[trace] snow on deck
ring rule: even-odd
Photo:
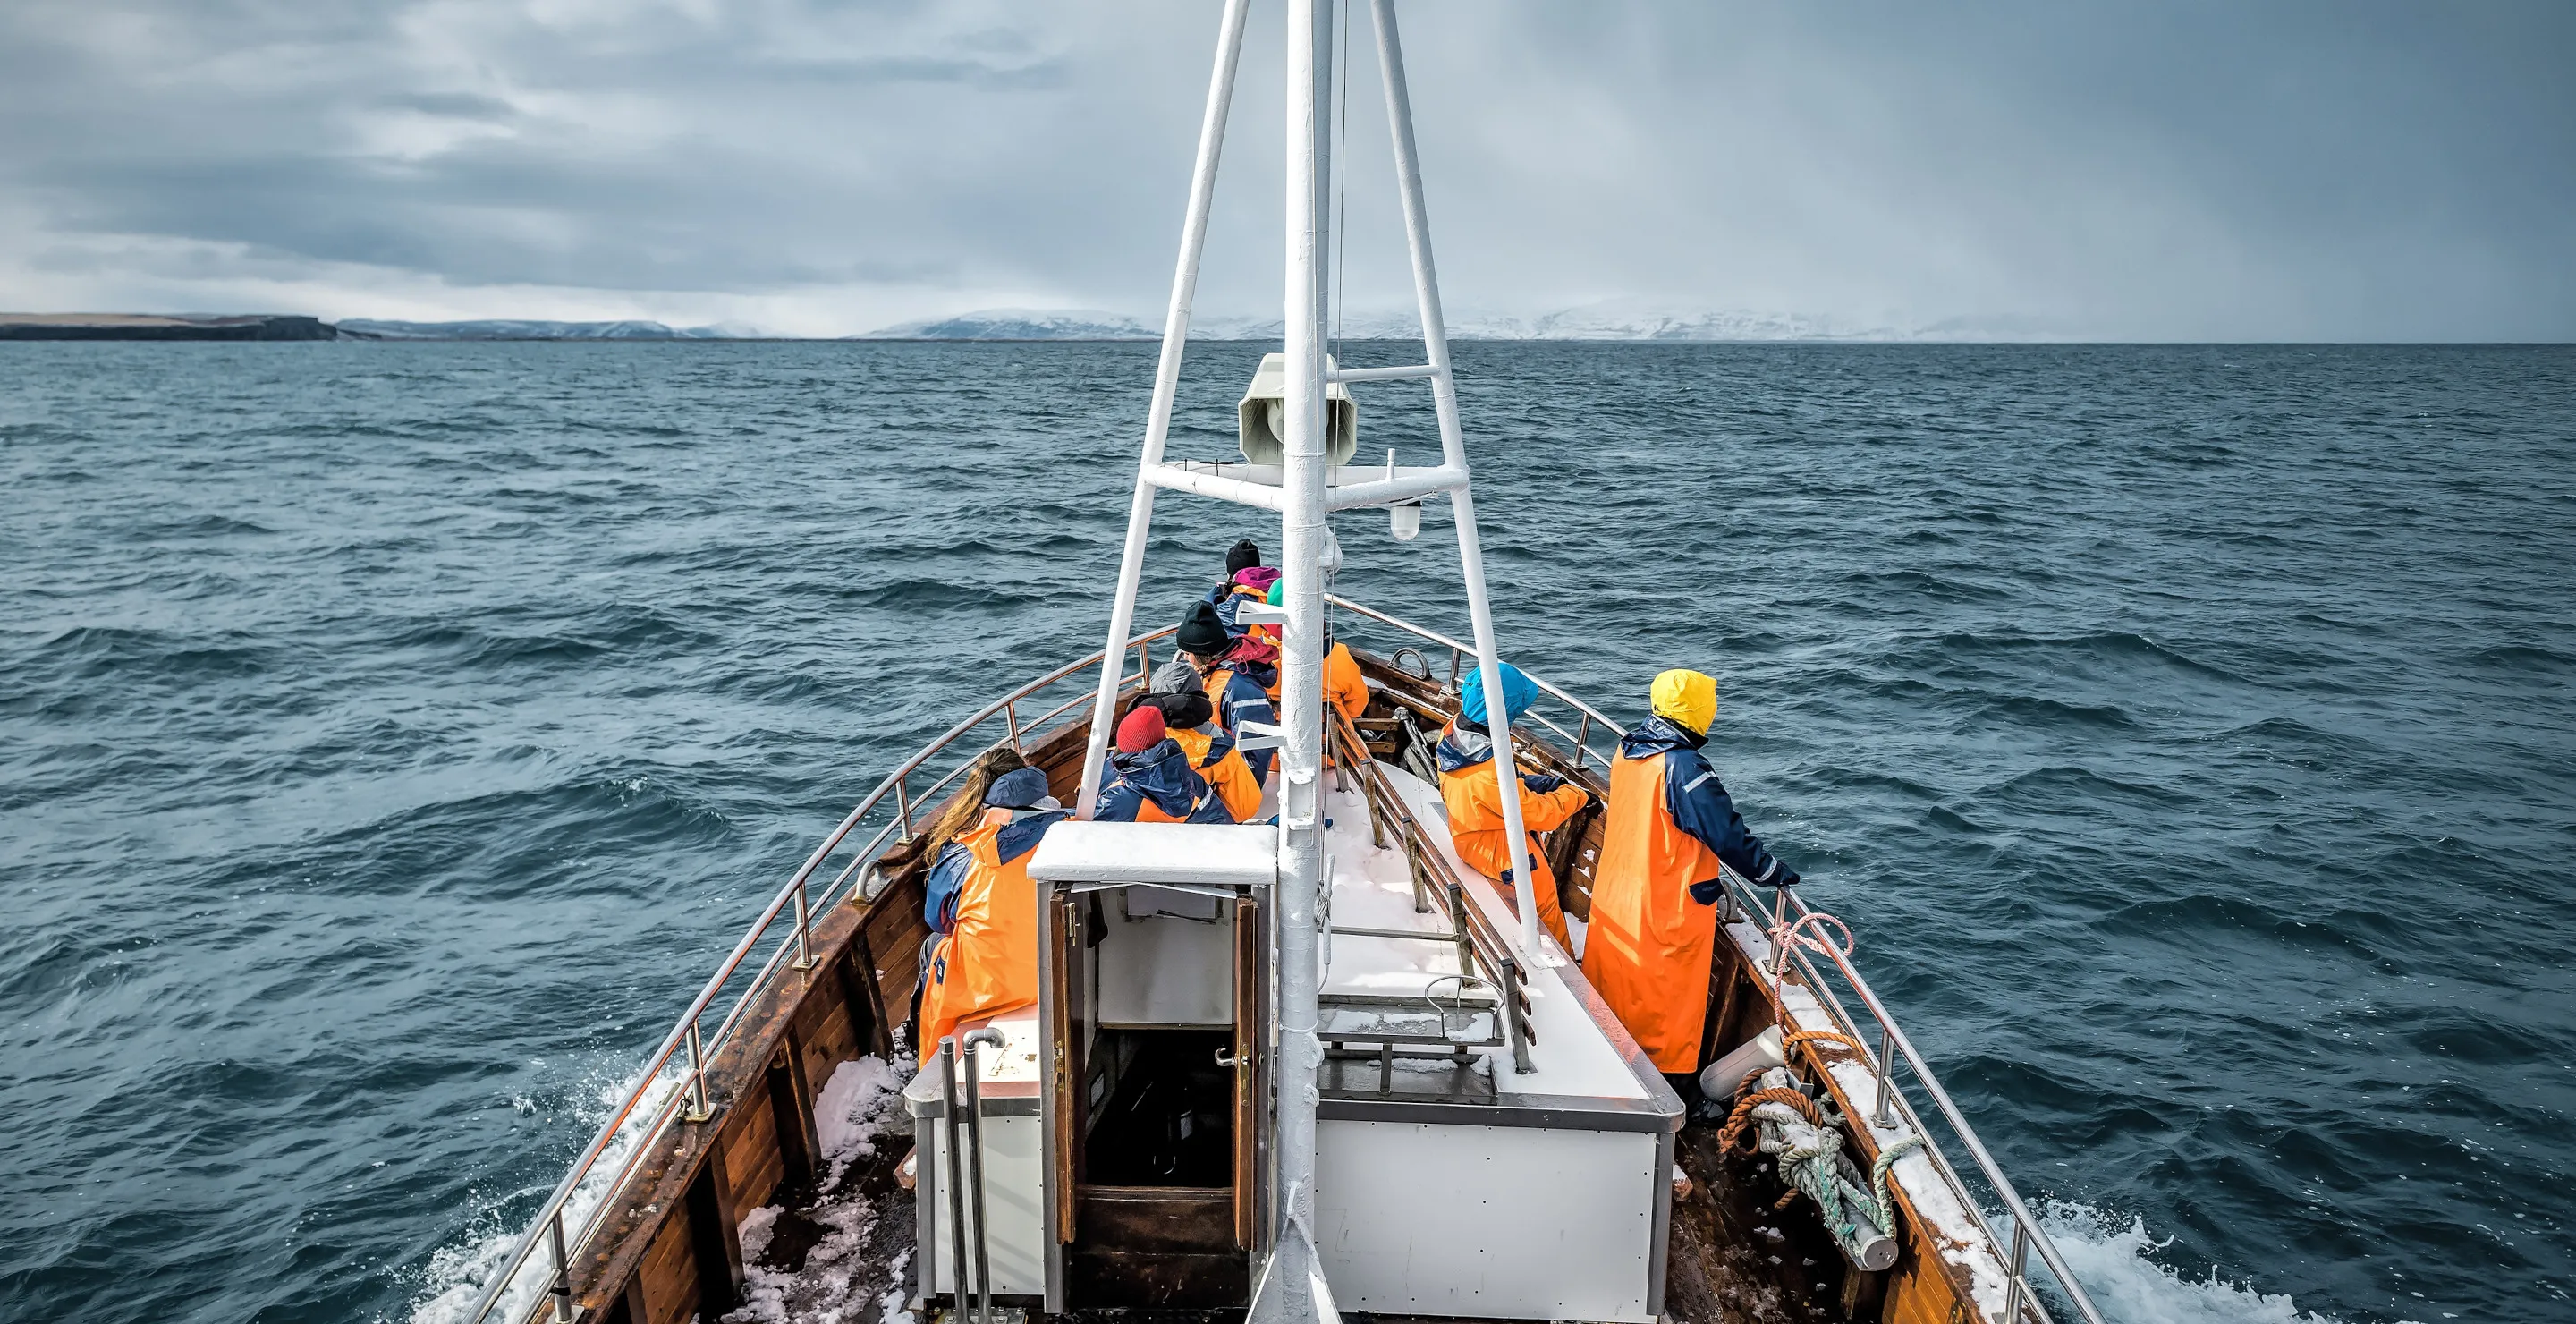
[[[1636,1100],[1649,1096],[1615,1044],[1586,1008],[1571,982],[1582,978],[1572,958],[1542,931],[1539,967],[1527,971],[1533,1031],[1532,1073],[1514,1072],[1507,1046],[1471,1050],[1498,1060],[1490,1065],[1497,1088],[1505,1094],[1541,1094]],[[1367,802],[1360,789],[1332,790],[1329,772],[1324,800],[1332,869],[1331,924],[1448,934],[1445,918],[1436,901],[1428,914],[1413,911],[1411,875],[1402,851],[1373,846]],[[1334,936],[1323,992],[1419,993],[1433,976],[1459,972],[1454,943]],[[1469,901],[1508,940],[1519,931],[1519,917],[1492,882],[1458,860],[1448,840],[1446,808],[1437,789],[1389,763],[1378,764],[1423,831],[1459,877]]]
[[[738,1226],[745,1262],[744,1303],[722,1318],[729,1324],[908,1324],[913,1231],[910,1196],[891,1183],[891,1163],[910,1148],[912,1124],[899,1103],[913,1073],[910,1065],[869,1056],[840,1064],[816,1101],[815,1121],[825,1167],[814,1203],[792,1212],[777,1204],[746,1212]],[[787,1250],[789,1240],[803,1249],[794,1269],[767,1262],[772,1250]]]

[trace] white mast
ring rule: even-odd
[[[1329,241],[1325,159],[1330,140],[1332,0],[1289,0],[1287,7],[1285,325],[1286,372],[1281,500],[1285,623],[1282,651],[1281,865],[1277,893],[1279,1040],[1276,1152],[1279,1211],[1268,1289],[1255,1304],[1255,1320],[1299,1324],[1317,1317],[1310,1287],[1317,1090],[1318,945],[1316,903],[1322,875],[1321,768],[1322,561],[1325,542],[1325,255]]]
[[[1510,735],[1497,647],[1484,575],[1443,311],[1434,266],[1404,65],[1392,0],[1372,0],[1396,169],[1445,465],[1458,476],[1451,493],[1465,588],[1487,707],[1507,842],[1512,843],[1521,951],[1532,966],[1542,962],[1535,888],[1530,877],[1515,755]]]
[[[1275,891],[1278,985],[1272,1260],[1258,1273],[1254,1318],[1262,1324],[1305,1324],[1319,1313],[1311,1284],[1321,1279],[1312,1242],[1317,1100],[1318,899],[1324,873],[1322,821],[1324,582],[1328,511],[1394,505],[1445,493],[1453,499],[1465,590],[1502,786],[1518,788],[1517,770],[1503,713],[1500,663],[1487,595],[1446,332],[1433,265],[1408,95],[1391,0],[1372,0],[1427,362],[1418,366],[1327,371],[1325,350],[1333,0],[1287,0],[1285,338],[1280,477],[1277,486],[1163,458],[1249,0],[1230,0],[1223,20],[1075,812],[1088,819],[1098,797],[1157,488],[1174,487],[1281,513],[1282,608],[1278,883]],[[1328,486],[1327,383],[1427,379],[1433,386],[1444,463]],[[1515,871],[1523,960],[1541,963],[1535,893],[1524,869]],[[1527,841],[1517,794],[1502,796],[1507,840]]]
[[[1093,815],[1117,699],[1117,682],[1129,640],[1156,490],[1151,476],[1161,466],[1191,314],[1249,1],[1230,0],[1222,19],[1155,381],[1103,661],[1103,679],[1096,697],[1074,816],[1087,822]]]

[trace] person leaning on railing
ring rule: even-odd
[[[1435,749],[1452,843],[1461,861],[1485,875],[1517,886],[1518,872],[1507,844],[1507,829],[1482,670],[1470,671],[1462,685],[1460,715],[1442,732]],[[1559,777],[1533,772],[1521,772],[1520,808],[1526,838],[1522,854],[1535,894],[1538,915],[1547,932],[1570,954],[1574,949],[1559,902],[1556,881],[1536,837],[1561,825],[1589,801],[1588,791]],[[1537,684],[1515,666],[1501,664],[1506,729],[1538,696]]]
[[[1715,680],[1697,671],[1669,670],[1655,677],[1651,691],[1652,717],[1622,737],[1612,768],[1601,845],[1593,879],[1584,968],[1586,977],[1687,1104],[1702,1097],[1694,1074],[1701,1051],[1716,934],[1715,904],[1724,886],[1721,864],[1762,886],[1793,887],[1800,877],[1773,856],[1743,822],[1701,751],[1717,709]]]

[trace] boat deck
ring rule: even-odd
[[[1501,1106],[1545,1106],[1634,1116],[1639,1129],[1677,1130],[1681,1106],[1583,979],[1577,961],[1542,931],[1540,968],[1529,971],[1531,1071],[1516,1072],[1505,1048],[1489,1046],[1471,1050],[1485,1062]],[[1332,926],[1421,932],[1433,940],[1448,936],[1447,919],[1437,907],[1418,912],[1404,854],[1372,844],[1368,809],[1357,788],[1326,789],[1332,892],[1329,914]],[[1444,942],[1349,936],[1335,933],[1321,993],[1420,994],[1429,978],[1460,973],[1457,948]],[[1519,922],[1513,898],[1458,859],[1448,840],[1446,810],[1438,791],[1399,767],[1381,765],[1381,771],[1463,883],[1466,897],[1498,931],[1516,934]]]

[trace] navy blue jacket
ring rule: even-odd
[[[1656,715],[1621,738],[1620,755],[1637,760],[1664,753],[1664,795],[1666,811],[1678,827],[1710,848],[1724,864],[1755,884],[1778,887],[1796,885],[1800,877],[1772,856],[1744,824],[1722,784],[1699,751],[1707,739]],[[1695,882],[1689,887],[1694,900],[1712,905],[1719,895],[1720,879]]]
[[[1177,742],[1168,738],[1139,753],[1113,753],[1108,760],[1113,779],[1101,790],[1094,814],[1097,821],[1137,822],[1142,805],[1149,799],[1159,810],[1177,820],[1192,823],[1230,824],[1235,821],[1220,797],[1190,765],[1190,761]]]
[[[953,931],[958,898],[973,866],[973,856],[966,846],[953,842],[944,846],[925,884],[925,921],[934,932],[944,935]],[[1058,810],[1016,818],[996,833],[996,850],[999,861],[1005,865],[1036,847],[1050,826],[1070,816]]]
[[[1267,663],[1239,661],[1221,664],[1232,670],[1233,676],[1223,696],[1211,696],[1216,708],[1218,720],[1230,737],[1239,740],[1241,723],[1248,720],[1265,725],[1277,725],[1277,717],[1266,689],[1278,679],[1277,667]],[[1276,750],[1245,750],[1244,756],[1257,784],[1265,785]]]

